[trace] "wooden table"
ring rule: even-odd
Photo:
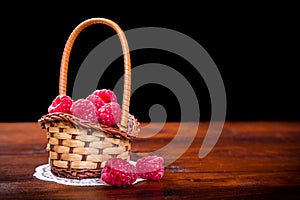
[[[0,175],[0,199],[267,199],[300,199],[300,122],[226,122],[218,141],[210,153],[202,159],[198,158],[198,153],[210,122],[200,122],[197,134],[189,148],[177,160],[166,166],[164,178],[159,181],[146,181],[138,183],[129,188],[122,188],[106,186],[91,186],[85,187],[64,185],[52,182],[43,181],[32,176],[37,166],[47,163],[47,153],[45,149],[46,137],[44,130],[40,129],[39,124],[32,122],[25,122],[21,123],[0,123]],[[180,123],[167,123],[159,133],[149,138],[137,138],[132,148],[135,155],[145,155],[149,152],[165,146],[174,138]],[[153,129],[142,122],[142,133],[150,133]],[[186,137],[190,137],[189,129],[186,129]],[[194,125],[194,123],[186,123],[185,126]],[[153,125],[158,127],[162,124],[157,123]],[[168,155],[164,156],[168,160]]]

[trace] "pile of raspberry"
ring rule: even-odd
[[[163,165],[164,159],[159,156],[152,155],[144,157],[138,159],[135,165],[127,161],[120,158],[111,158],[107,160],[104,167],[101,172],[101,180],[110,185],[115,186],[128,186],[133,185],[137,178],[141,178],[146,180],[157,181],[161,179],[164,175],[164,169]]]
[[[117,103],[117,98],[113,91],[108,89],[100,89],[93,92],[84,99],[84,98],[79,99],[75,101],[69,96],[64,94],[63,95],[59,95],[53,99],[52,103],[48,108],[48,113],[61,112],[71,114],[77,117],[94,123],[98,122],[105,125],[113,127],[119,123],[121,119],[121,108],[118,102]]]

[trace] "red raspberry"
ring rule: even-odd
[[[86,99],[92,102],[93,102],[96,107],[97,110],[104,105],[104,101],[101,99],[102,98],[96,95],[90,94],[92,95],[89,95]]]
[[[99,90],[95,90],[92,94],[96,95],[102,98],[102,99],[105,103],[116,102],[117,102],[117,98],[113,91],[112,91],[108,89],[101,89]]]
[[[95,106],[91,101],[84,99],[79,99],[73,103],[70,109],[71,114],[72,114],[77,117],[82,119],[85,120],[92,122],[96,122],[98,121],[97,114],[97,110]]]
[[[163,164],[164,160],[162,157],[156,156],[146,156],[148,157],[144,157],[137,160],[136,167],[137,172],[139,176],[140,177],[149,180],[159,180],[163,177],[164,173],[164,169]]]
[[[64,95],[58,95],[52,102],[52,103],[48,108],[48,113],[61,112],[65,113],[69,113],[70,115],[70,109],[73,103],[73,101],[70,96]]]
[[[124,160],[120,158],[111,158],[106,161],[106,162],[104,167],[101,172],[101,179],[106,183],[110,185],[119,186],[126,186],[131,185],[136,181],[138,177],[135,166]]]
[[[105,103],[101,108],[98,109],[97,113],[98,119],[100,123],[109,126],[113,126],[117,125],[118,121],[119,123],[121,119],[121,109],[119,104],[115,102]]]

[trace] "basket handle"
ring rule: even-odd
[[[121,43],[124,60],[124,85],[123,94],[122,107],[121,120],[119,124],[119,130],[126,132],[127,128],[130,101],[131,87],[131,66],[129,49],[127,41],[124,33],[120,27],[114,22],[108,19],[104,18],[91,18],[86,20],[81,23],[73,30],[68,39],[65,45],[62,57],[60,69],[59,86],[59,94],[66,94],[68,66],[70,54],[73,44],[75,40],[81,31],[87,27],[94,24],[104,24],[109,26],[115,30],[119,38]]]

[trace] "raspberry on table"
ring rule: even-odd
[[[85,120],[92,122],[98,122],[97,114],[97,110],[95,105],[90,101],[85,99],[79,99],[73,103],[70,109],[71,114],[72,114],[77,117],[82,119]]]
[[[121,111],[122,113],[120,106],[117,102],[112,102],[104,104],[101,108],[98,109],[97,114],[99,122],[100,123],[109,126],[114,126],[118,124],[116,123],[119,123],[121,119]]]
[[[86,99],[92,102],[93,102],[96,107],[97,110],[105,104],[105,103],[102,99],[102,98],[94,94],[90,94],[87,98],[86,96]]]
[[[113,91],[112,91],[108,89],[98,89],[100,90],[96,90],[91,94],[99,96],[105,103],[116,102],[117,102],[117,98]]]
[[[51,104],[48,108],[48,113],[61,112],[70,114],[70,109],[73,103],[72,97],[62,94],[57,96],[53,100]]]
[[[164,160],[162,157],[156,156],[146,156],[148,157],[143,157],[137,160],[136,165],[136,169],[139,177],[149,180],[159,180],[163,177],[164,173],[164,169],[163,164]]]
[[[106,183],[110,185],[117,186],[125,186],[132,185],[136,181],[138,177],[135,166],[130,163],[127,161],[120,158],[111,158],[106,161],[106,162],[101,172],[101,179]]]

